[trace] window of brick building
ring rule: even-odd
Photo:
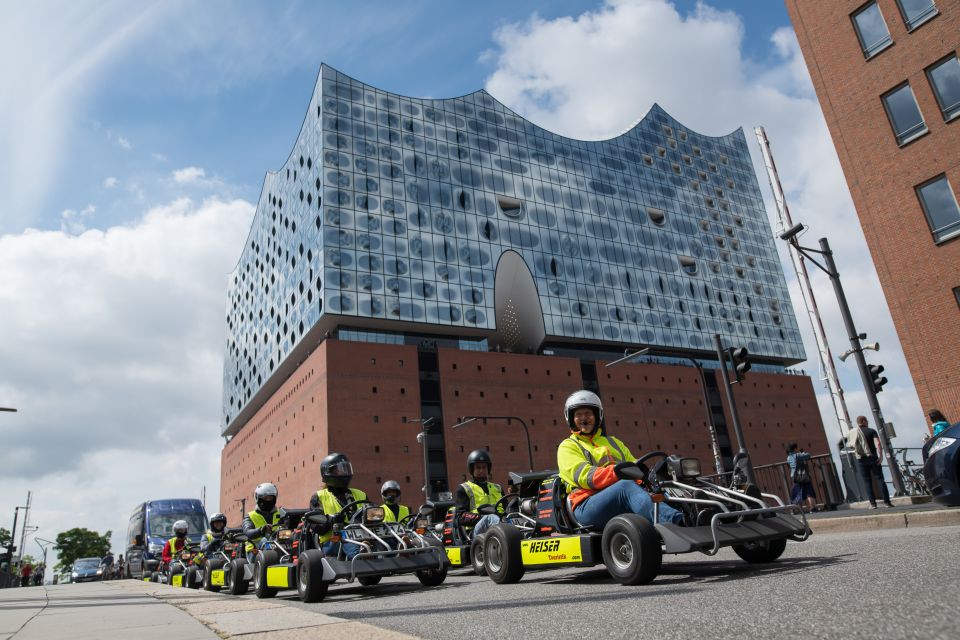
[[[933,0],[897,0],[897,4],[908,31],[911,31],[939,14]]]
[[[865,58],[869,59],[893,44],[889,31],[879,7],[876,2],[870,2],[850,16]]]
[[[882,96],[882,100],[896,138],[898,145],[902,146],[922,135],[928,130],[909,83],[904,83]]]
[[[942,174],[917,187],[916,190],[936,242],[940,242],[960,234],[960,212],[954,192],[945,175]]]
[[[949,57],[934,64],[926,72],[945,121],[950,121],[960,115],[960,61],[955,53]]]
[[[960,306],[960,287],[954,287],[953,290],[954,295],[956,299],[958,306]]]

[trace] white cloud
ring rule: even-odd
[[[523,24],[506,24],[495,34],[496,48],[483,56],[497,66],[487,81],[487,91],[538,124],[574,138],[603,139],[627,130],[657,102],[687,127],[711,135],[722,135],[744,126],[762,189],[769,199],[765,169],[752,130],[758,124],[767,129],[794,219],[812,227],[806,239],[829,236],[858,328],[880,342],[883,350],[869,359],[885,365],[891,381],[880,398],[886,419],[897,423],[899,446],[919,444],[924,420],[887,307],[828,132],[793,32],[789,27],[776,30],[770,41],[775,54],[761,65],[743,57],[744,26],[735,13],[718,11],[701,2],[686,16],[665,1],[612,0],[599,8],[577,16],[545,20],[535,16]],[[832,349],[837,354],[849,346],[829,280],[811,266],[811,276]],[[817,376],[817,351],[785,249],[778,243],[809,359],[803,366]],[[851,361],[837,363],[852,415],[869,413],[856,371]],[[827,433],[832,441],[837,431],[829,397],[815,380]],[[774,215],[772,200],[768,200],[767,209]]]
[[[114,54],[137,36],[156,15],[167,10],[165,3],[137,4],[106,0],[93,7],[71,2],[6,4],[0,26],[0,75],[9,89],[0,93],[0,156],[0,189],[5,228],[19,228],[39,217],[39,208],[62,165],[71,133],[71,124],[102,76],[103,68],[115,59]]]
[[[8,514],[15,504],[23,504],[28,489],[34,491],[34,523],[42,527],[38,534],[49,539],[73,525],[114,532],[115,549],[122,549],[127,512],[139,501],[155,497],[198,496],[205,485],[211,510],[217,507],[221,441],[219,431],[226,274],[234,267],[255,210],[245,201],[210,200],[198,205],[183,199],[150,210],[134,223],[103,229],[89,229],[80,235],[30,229],[18,235],[0,235],[0,310],[0,365],[0,405],[17,407],[18,414],[1,414],[4,447],[0,447],[0,511]]]
[[[103,182],[103,186],[108,189],[113,189],[119,184],[119,180],[115,177],[110,177],[106,178]]]
[[[168,159],[164,154],[155,152],[150,155],[156,160],[160,162],[166,162],[169,160]]]
[[[177,183],[184,184],[197,183],[202,181],[206,174],[204,168],[192,166],[172,171],[173,180]]]
[[[125,150],[132,150],[132,145],[126,137],[120,136],[117,139],[118,145]]]
[[[76,235],[82,233],[86,230],[86,223],[88,219],[92,217],[96,210],[95,206],[91,204],[79,211],[71,209],[66,209],[61,212],[61,230],[62,232]]]

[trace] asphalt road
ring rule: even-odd
[[[658,640],[739,637],[797,640],[809,638],[960,638],[954,597],[960,590],[960,527],[931,527],[815,536],[803,543],[790,543],[779,563],[749,566],[727,549],[712,558],[698,554],[666,557],[662,573],[650,586],[624,587],[612,581],[604,569],[528,572],[519,584],[503,585],[459,571],[451,573],[441,587],[422,589],[415,577],[386,578],[375,588],[336,583],[323,603],[305,605],[291,592],[282,592],[277,601],[331,615],[438,640],[484,640],[488,638],[654,638]]]

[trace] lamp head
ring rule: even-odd
[[[787,242],[791,242],[798,234],[804,230],[804,226],[802,223],[798,223],[788,229],[779,234],[780,239]]]

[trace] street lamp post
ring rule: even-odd
[[[423,451],[424,473],[424,480],[423,489],[425,502],[430,502],[431,493],[430,486],[429,455],[429,429],[437,422],[437,418],[433,417],[424,418],[420,417],[409,420],[409,422],[419,423],[422,427],[420,432],[417,435],[417,440],[422,446]]]
[[[688,355],[680,355],[672,357],[679,357],[687,359],[691,362],[698,372],[705,410],[707,411],[707,423],[711,445],[714,457],[715,467],[717,474],[723,474],[725,470],[713,420],[713,415],[710,407],[710,403],[706,387],[706,380],[702,365],[698,360]],[[639,350],[633,353],[627,353],[621,358],[617,360],[606,364],[605,367],[608,368],[644,355],[650,354],[651,349],[647,347]]]
[[[533,454],[531,441],[528,427],[525,421],[517,416],[503,416],[481,415],[479,416],[461,416],[456,424],[451,427],[453,429],[459,428],[467,425],[477,420],[485,420],[489,419],[498,420],[505,420],[509,422],[516,419],[521,425],[525,434],[526,438],[528,457],[529,471],[533,471]]]
[[[830,278],[837,298],[845,328],[851,344],[851,352],[855,357],[868,402],[871,409],[882,445],[896,496],[901,496],[906,494],[902,476],[894,458],[891,441],[887,432],[871,375],[863,353],[864,346],[860,341],[867,336],[857,332],[840,279],[839,273],[834,260],[832,251],[826,238],[819,239],[820,250],[800,246],[797,236],[804,228],[802,224],[798,224],[780,234],[781,239],[789,243],[800,253],[809,260]],[[820,264],[810,253],[822,255],[825,264]]]
[[[56,543],[39,537],[34,537],[34,540],[37,544],[42,550],[43,554],[43,558],[42,562],[44,573],[47,569],[47,552],[49,547]]]

